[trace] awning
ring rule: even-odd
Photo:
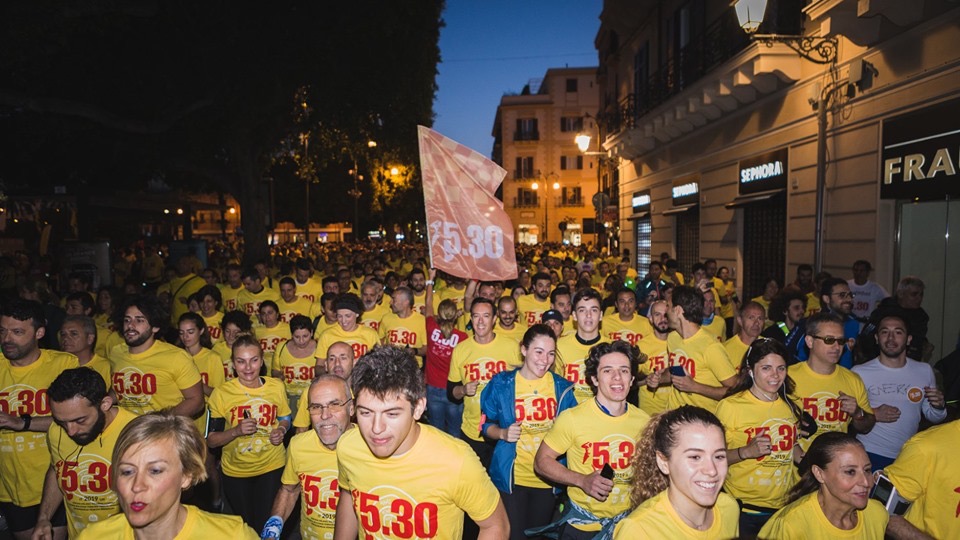
[[[787,190],[784,189],[773,190],[738,196],[732,201],[726,204],[724,208],[733,209],[760,202],[766,201],[782,194]]]
[[[648,211],[645,211],[637,213],[631,215],[626,218],[629,221],[633,220],[633,221],[641,219],[644,219],[650,216],[650,212]]]
[[[691,205],[686,205],[672,208],[662,212],[662,215],[667,216],[674,215],[686,212],[699,206],[698,204],[689,204]]]

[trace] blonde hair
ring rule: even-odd
[[[184,475],[191,479],[191,485],[194,486],[204,481],[207,476],[205,464],[207,448],[204,440],[191,420],[185,417],[174,415],[166,411],[160,411],[137,417],[124,427],[117,440],[112,457],[113,468],[117,465],[125,454],[135,445],[148,445],[164,441],[172,441],[175,445]],[[116,473],[112,477],[117,478]]]

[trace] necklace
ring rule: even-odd
[[[759,399],[770,402],[776,401],[777,395],[771,396],[760,390],[755,387],[757,386],[751,386],[750,390],[753,395]],[[758,392],[761,395],[757,395]]]
[[[688,517],[681,512],[675,506],[674,509],[679,516],[690,526],[697,530],[703,530],[704,527],[711,514],[708,512],[701,523],[698,524]]]

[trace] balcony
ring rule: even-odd
[[[572,208],[579,207],[584,207],[585,205],[584,199],[582,198],[569,198],[565,200],[561,198],[558,198],[557,203],[557,207],[568,207]]]
[[[536,179],[540,177],[540,169],[514,169],[513,172],[513,180],[522,181],[531,181]]]
[[[537,208],[540,206],[538,198],[535,197],[531,199],[520,199],[517,197],[513,197],[513,208]]]
[[[540,139],[538,130],[533,130],[531,131],[516,131],[514,134],[514,142],[529,141],[537,141]]]
[[[752,42],[738,26],[732,11],[712,23],[674,58],[665,63],[661,69],[649,76],[643,86],[603,112],[603,120],[608,134],[603,146],[625,159],[635,159],[654,149],[659,144],[668,143],[737,110],[778,89],[799,79],[803,60],[784,44],[766,45]]]

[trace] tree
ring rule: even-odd
[[[90,188],[139,187],[160,170],[172,186],[219,190],[233,194],[241,204],[247,263],[266,255],[266,201],[261,195],[261,181],[305,134],[309,134],[308,165],[319,180],[318,193],[341,191],[342,167],[370,137],[412,166],[416,163],[416,124],[431,124],[442,2],[419,0],[407,2],[181,2],[93,0],[74,5],[49,2],[3,3],[0,12],[4,46],[0,52],[0,66],[7,75],[0,85],[0,143],[16,157],[0,165],[0,177],[8,186],[62,183],[70,177]]]

